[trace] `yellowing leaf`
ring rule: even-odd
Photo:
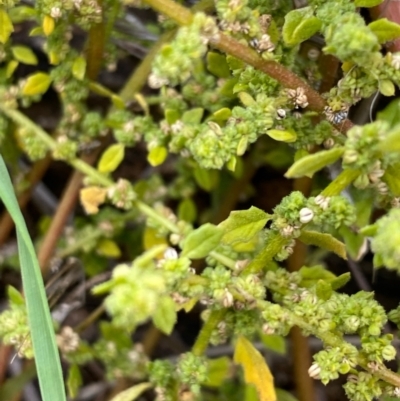
[[[32,96],[41,94],[45,93],[48,89],[51,83],[52,79],[48,74],[42,72],[38,72],[33,74],[28,77],[22,91],[24,95]]]
[[[198,296],[190,299],[188,301],[180,305],[177,305],[177,311],[181,310],[182,309],[187,313],[188,313],[192,310],[199,300]]]
[[[157,230],[153,228],[149,227],[146,227],[143,236],[143,246],[145,250],[148,250],[152,248],[157,245],[168,245],[168,243],[165,237],[161,237],[157,235]],[[158,256],[161,258],[163,257],[163,252]]]
[[[297,138],[297,136],[295,132],[290,130],[285,130],[271,129],[266,132],[266,134],[276,141],[288,142],[295,142]]]
[[[46,15],[43,20],[42,24],[42,28],[45,35],[48,36],[54,31],[55,25],[55,21],[51,16],[47,15]]]
[[[8,41],[9,37],[13,31],[13,25],[9,16],[3,7],[0,7],[0,43],[5,43]]]
[[[102,173],[109,173],[114,171],[119,165],[122,161],[124,157],[124,152],[125,148],[123,144],[118,143],[110,146],[106,150],[102,155],[98,163],[98,170]]]
[[[121,256],[121,251],[117,244],[113,241],[109,239],[103,239],[99,241],[99,242],[96,249],[97,253],[103,256],[111,258],[117,258]]]
[[[139,397],[142,393],[151,387],[151,383],[143,383],[135,385],[133,387],[129,388],[126,390],[122,391],[116,395],[110,400],[113,401],[132,401]]]
[[[276,401],[276,396],[273,377],[268,367],[264,358],[256,348],[244,337],[240,336],[237,341],[235,348],[234,359],[235,362],[242,365],[246,383],[254,385],[258,393],[260,401]]]
[[[168,154],[168,150],[163,146],[157,146],[153,148],[149,151],[149,153],[147,159],[152,166],[154,167],[159,165],[163,163],[165,160]]]
[[[105,201],[107,191],[103,188],[95,186],[84,188],[80,191],[80,199],[81,203],[85,210],[89,214],[94,214],[98,213],[99,209],[98,207]]]
[[[48,55],[49,61],[51,65],[57,65],[59,64],[61,60],[59,55],[60,54],[54,51],[50,51]]]
[[[74,60],[72,67],[72,73],[75,78],[79,80],[83,80],[85,76],[86,70],[86,60],[84,57],[80,56]]]

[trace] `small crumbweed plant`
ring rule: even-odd
[[[24,153],[36,167],[49,158],[67,163],[83,177],[78,194],[86,215],[75,219],[50,252],[62,258],[75,255],[82,261],[88,278],[104,272],[110,259],[117,262],[107,280],[92,287],[92,294],[103,298],[104,315],[96,311],[77,327],[55,324],[58,347],[64,364],[68,396],[75,397],[82,385],[84,365],[95,359],[102,362],[109,382],[127,378],[133,386],[116,395],[114,400],[133,399],[152,388],[151,398],[161,401],[216,399],[202,389],[214,386],[216,393],[225,379],[234,383],[231,363],[242,365],[244,382],[254,386],[261,401],[277,400],[270,369],[252,342],[261,338],[281,339],[296,325],[305,336],[315,336],[322,341],[322,350],[314,354],[308,375],[326,384],[345,374],[344,390],[349,400],[364,401],[382,397],[400,397],[400,375],[384,364],[397,358],[387,322],[400,326],[400,307],[387,313],[368,290],[349,295],[339,291],[350,280],[350,272],[337,276],[316,262],[288,271],[286,262],[296,257],[296,247],[302,243],[339,256],[359,261],[370,247],[375,267],[400,271],[400,103],[396,100],[364,125],[354,125],[348,118],[349,109],[364,99],[393,96],[400,83],[400,53],[389,51],[386,45],[400,36],[400,25],[385,18],[367,18],[369,8],[380,5],[381,0],[310,0],[297,9],[288,0],[204,0],[189,3],[171,0],[38,0],[30,2],[0,0],[0,150],[10,170],[18,194],[34,183],[22,178],[15,162]],[[150,322],[161,332],[170,336],[176,324],[178,311],[192,313],[201,308],[202,326],[191,350],[175,359],[151,359],[144,343],[132,340],[138,327]],[[256,169],[266,165],[286,170],[285,178],[294,180],[296,189],[279,201],[270,214],[256,207],[232,211],[239,197],[248,196],[247,186]],[[105,71],[111,75],[124,55],[118,44],[127,39],[117,26],[136,10],[157,17],[157,23],[134,29],[136,45],[148,53],[118,94],[102,77]],[[24,298],[15,288],[9,288],[9,307],[0,314],[0,336],[4,344],[15,346],[21,356],[33,358]],[[41,101],[50,90],[57,94],[63,111],[54,127],[47,129],[39,118],[28,118],[24,110]],[[125,168],[116,170],[133,150],[140,153],[147,149],[147,172],[133,180]],[[234,358],[209,359],[205,354],[209,345],[234,344]],[[94,342],[80,338],[81,330],[97,320],[99,335]],[[199,203],[198,191],[209,192],[212,205],[207,211]],[[107,101],[108,111],[96,109],[88,99],[94,95]],[[93,148],[101,154],[96,163],[87,155]],[[77,34],[85,37],[84,47],[73,42]],[[36,48],[21,41],[21,32],[35,44]],[[360,339],[356,344],[348,342],[349,334]],[[43,271],[49,264],[38,255]],[[321,58],[332,62],[322,69]]]

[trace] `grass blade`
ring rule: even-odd
[[[56,344],[52,321],[46,297],[42,276],[33,245],[17,201],[9,175],[3,159],[0,154],[0,197],[15,223],[17,235],[19,257],[24,291],[26,302],[28,318],[31,334],[37,372],[43,401],[65,401],[65,396],[64,384],[58,350]]]

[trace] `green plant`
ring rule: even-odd
[[[400,376],[384,365],[397,357],[392,337],[382,329],[389,319],[399,325],[398,309],[387,314],[371,293],[364,290],[350,296],[337,291],[351,279],[348,272],[337,277],[319,264],[289,272],[283,264],[295,251],[296,242],[315,246],[344,258],[358,258],[367,239],[371,242],[375,269],[383,266],[400,272],[400,157],[400,124],[396,100],[367,125],[354,126],[347,117],[350,107],[378,92],[392,97],[400,81],[400,53],[382,52],[382,45],[400,36],[400,25],[383,18],[367,24],[357,9],[381,3],[373,0],[309,1],[308,6],[295,10],[285,1],[232,0],[200,1],[192,11],[173,0],[150,0],[125,2],[132,7],[151,7],[163,17],[157,28],[163,34],[118,95],[97,79],[101,68],[114,68],[119,56],[113,41],[116,20],[126,14],[126,6],[114,0],[61,2],[49,0],[25,6],[9,1],[0,2],[0,132],[2,148],[24,153],[33,161],[41,160],[49,153],[54,160],[63,160],[85,176],[79,198],[88,216],[74,221],[73,230],[48,251],[38,251],[44,271],[51,251],[62,257],[77,253],[85,262],[88,277],[105,269],[106,258],[130,260],[113,268],[111,279],[93,288],[94,295],[105,294],[104,307],[112,320],[100,322],[101,337],[93,344],[79,338],[78,329],[59,328],[58,342],[62,357],[69,363],[68,392],[73,398],[81,384],[80,366],[95,358],[104,362],[109,380],[128,377],[136,384],[124,395],[133,399],[152,386],[159,400],[202,397],[201,388],[213,381],[212,368],[220,362],[224,380],[230,367],[225,360],[216,362],[203,356],[208,345],[236,341],[235,361],[243,365],[246,382],[255,385],[260,399],[271,401],[276,397],[267,365],[248,340],[265,335],[286,336],[295,325],[307,336],[317,336],[325,348],[316,354],[308,374],[325,384],[345,373],[349,378],[344,387],[348,398],[354,401],[400,395]],[[175,367],[169,360],[149,361],[143,346],[132,343],[132,332],[150,320],[166,336],[174,330],[178,310],[191,311],[198,302],[204,305],[202,316],[204,324],[190,352],[181,355]],[[270,214],[256,207],[233,212],[231,199],[223,200],[219,186],[238,197],[258,166],[269,165],[287,168],[286,177],[300,183],[303,177],[313,177],[313,192],[295,190],[281,200]],[[146,145],[148,163],[153,167],[162,166],[167,159],[174,161],[174,178],[161,174],[133,182],[117,172],[129,148]],[[317,92],[325,77],[311,51],[306,59],[300,54],[301,44],[320,32],[324,40],[323,54],[334,56],[341,64],[342,78],[322,94]],[[13,42],[12,28],[28,20],[34,27],[30,34],[45,39],[44,51],[50,64],[49,72],[38,70],[23,79],[17,75],[18,64],[38,65],[38,58],[30,48]],[[51,86],[59,95],[63,112],[52,136],[20,110],[38,102]],[[10,290],[10,309],[0,315],[3,343],[15,343],[12,333],[25,331],[24,306],[14,290]],[[111,133],[113,137],[94,168],[86,158],[79,158],[80,152]],[[130,221],[135,221],[137,238],[143,238],[144,246],[124,251],[124,238]],[[214,198],[209,216],[200,213],[194,198],[199,187]],[[92,109],[87,101],[91,92],[108,99],[111,105],[106,115]],[[79,52],[70,42],[74,25],[88,33],[85,51]],[[340,173],[328,181],[319,171],[340,164]],[[361,344],[358,348],[346,341],[346,334],[358,335]],[[154,91],[150,95],[138,93],[146,81]],[[378,209],[386,214],[374,221],[372,212]],[[35,312],[30,310],[27,293],[28,317],[33,320]],[[95,312],[84,325],[98,318]],[[31,350],[24,346],[25,356],[31,356]],[[204,261],[204,269],[199,268],[198,260]],[[138,106],[133,113],[132,101]]]

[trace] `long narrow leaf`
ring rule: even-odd
[[[42,277],[34,248],[23,217],[18,205],[10,178],[3,159],[0,154],[0,197],[14,221],[17,233],[19,257],[20,261],[23,285],[26,302],[29,325],[30,327],[36,367],[43,401],[65,401],[65,396],[64,385],[58,350],[56,345],[54,331],[51,317],[45,293]]]

